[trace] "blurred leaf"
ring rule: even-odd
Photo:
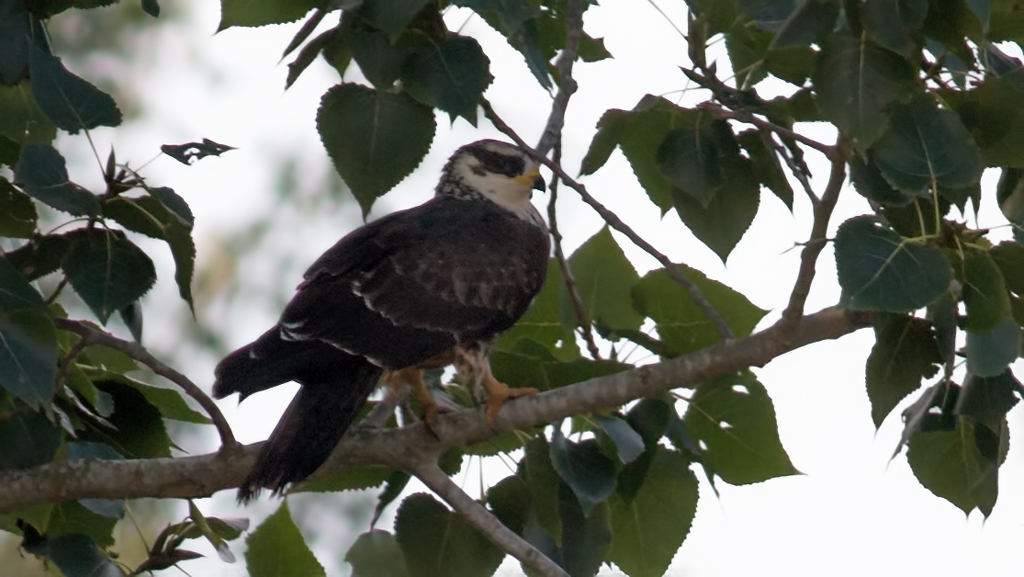
[[[578,499],[584,515],[589,515],[595,505],[606,500],[615,489],[616,477],[615,464],[601,452],[596,441],[591,439],[576,443],[567,440],[559,428],[555,426],[550,447],[551,461],[554,469]]]
[[[11,238],[31,238],[36,231],[37,213],[31,198],[14,188],[6,178],[0,177],[0,236]]]
[[[518,475],[510,475],[488,489],[486,493],[486,501],[494,515],[507,527],[517,534],[522,535],[526,520],[531,508],[530,489],[526,481]]]
[[[49,143],[56,137],[56,127],[50,119],[40,109],[32,94],[31,85],[27,79],[14,86],[6,86],[0,83],[0,134],[17,143]]]
[[[31,281],[49,274],[59,269],[64,256],[70,245],[70,239],[68,235],[36,235],[30,241],[19,248],[4,255],[7,261],[20,271],[27,281]]]
[[[859,11],[861,22],[869,38],[881,46],[912,60],[918,50],[917,42],[914,37],[914,32],[922,26],[928,11],[928,0],[868,0],[862,3]]]
[[[868,396],[872,406],[871,415],[877,430],[886,417],[902,399],[920,387],[924,378],[935,375],[942,360],[935,333],[930,322],[906,315],[876,314],[875,319],[875,343],[868,357],[865,373]]]
[[[1024,246],[1011,241],[1004,241],[989,250],[989,254],[1001,272],[1008,289],[1019,295],[1024,295]]]
[[[907,104],[895,104],[892,109],[890,130],[881,137],[874,147],[874,160],[888,182],[898,189],[911,194],[936,186],[940,195],[957,205],[962,205],[959,190],[978,184],[982,169],[980,152],[956,114],[950,111],[938,109],[932,100],[922,96]]]
[[[736,485],[754,483],[777,477],[798,474],[780,442],[773,404],[763,385],[750,373],[724,375],[701,383],[690,399],[683,421],[687,431],[693,439],[701,443],[704,450],[702,457],[725,482]]]
[[[529,441],[525,446],[526,472],[531,503],[539,525],[552,535],[560,538],[562,531],[562,523],[558,510],[558,493],[559,477],[553,466],[550,454],[551,448],[546,438],[541,434]]]
[[[803,86],[814,69],[814,54],[807,45],[794,45],[772,48],[772,41],[778,36],[764,30],[759,30],[742,21],[736,21],[726,35],[726,48],[737,77],[737,82],[740,88],[745,89],[752,87],[766,78],[768,73],[797,86]]]
[[[0,257],[0,385],[33,408],[50,407],[57,362],[56,334],[51,314],[40,306],[42,301],[38,294],[6,259]]]
[[[612,328],[638,329],[643,320],[630,304],[630,292],[639,278],[635,270],[615,240],[606,226],[580,246],[568,259],[569,265],[575,279],[577,290],[586,308],[587,317],[592,321],[599,321]]]
[[[352,565],[352,577],[409,577],[409,573],[397,541],[391,533],[379,530],[372,530],[359,536],[345,555],[345,561]]]
[[[246,538],[247,549],[245,553],[247,571],[253,577],[279,577],[285,575],[299,575],[311,577],[324,576],[325,571],[308,547],[303,537],[292,520],[286,499],[274,514],[269,517]]]
[[[476,125],[478,103],[484,91],[490,84],[493,78],[489,70],[489,60],[475,39],[450,33],[438,44],[423,44],[403,61],[401,69],[401,79],[405,88],[412,97],[424,104],[447,112],[453,117],[457,115]]]
[[[405,35],[393,44],[385,32],[369,26],[359,19],[350,26],[346,26],[343,37],[351,51],[352,57],[359,66],[360,70],[373,86],[383,91],[388,91],[401,74],[403,61],[415,50],[425,43],[417,36]]]
[[[696,129],[682,128],[670,131],[658,149],[657,154],[659,167],[662,173],[675,187],[688,194],[705,206],[710,202],[721,187],[723,182],[722,170],[719,161],[719,151],[710,127],[703,126]]]
[[[390,468],[382,466],[365,466],[361,467],[345,467],[339,473],[329,476],[319,476],[314,479],[302,482],[290,489],[288,493],[307,492],[331,492],[374,488],[384,484],[393,472]]]
[[[233,26],[256,27],[272,24],[294,22],[323,3],[319,0],[262,0],[258,2],[251,2],[247,0],[221,0],[221,18],[217,32]]]
[[[111,314],[137,300],[152,287],[156,279],[156,273],[152,260],[137,246],[126,238],[123,233],[94,229],[76,236],[64,258],[62,266],[68,281],[103,324]]]
[[[289,89],[321,52],[327,43],[339,35],[339,28],[333,28],[322,33],[306,44],[292,62],[288,64],[288,72],[286,77],[285,90]],[[317,14],[322,14],[318,10]]]
[[[1024,95],[1024,87],[1007,79],[991,76],[967,90],[946,90],[941,92],[942,99],[953,108],[981,151],[984,166],[1001,166],[1024,167],[1024,118],[1021,114],[1020,100]]]
[[[1017,395],[1021,393],[1022,386],[1009,369],[996,377],[979,377],[970,375],[958,398],[955,409],[956,414],[969,417],[978,423],[985,425],[995,434],[1000,434],[1002,423],[1005,423],[1006,415],[1018,402]]]
[[[581,508],[581,504],[574,495],[573,491],[565,483],[559,483],[559,512],[562,519],[561,551],[562,565],[571,576],[590,576],[596,574],[605,557],[612,539],[612,532],[608,504],[602,501],[598,503],[587,513]]]
[[[136,301],[118,310],[118,313],[124,323],[129,330],[132,336],[134,341],[141,344],[143,333],[143,312],[139,301]]]
[[[964,252],[963,263],[963,299],[966,310],[966,320],[964,328],[969,331],[980,333],[993,329],[1005,317],[1011,316],[1011,309],[1006,284],[998,266],[988,252],[970,250]]]
[[[7,470],[29,469],[52,461],[63,439],[63,432],[60,427],[51,423],[42,412],[31,410],[23,405],[15,404],[15,410],[7,412],[0,420],[0,469]]]
[[[401,495],[411,478],[410,474],[404,471],[393,471],[386,480],[384,488],[378,497],[378,502],[375,508],[370,524],[371,528],[374,526],[386,507]]]
[[[237,560],[225,541],[218,533],[214,531],[204,515],[191,499],[189,501],[189,517],[194,524],[210,544],[214,547],[222,561],[226,563],[233,563]]]
[[[796,5],[774,37],[769,47],[773,49],[789,46],[805,46],[812,43],[818,43],[824,35],[832,31],[839,13],[839,4],[837,0],[804,0]]]
[[[927,305],[949,288],[952,274],[948,260],[939,250],[906,241],[893,231],[883,228],[870,215],[850,219],[840,225],[835,238],[835,249],[839,283],[842,288],[840,305],[852,310],[874,310],[894,312],[909,312]]]
[[[4,2],[0,7],[0,85],[15,85],[28,75],[30,40],[32,36],[34,26],[38,26],[38,22],[31,15],[24,4],[19,2]]]
[[[160,149],[163,153],[188,166],[208,156],[219,156],[225,152],[237,149],[234,147],[221,144],[208,139],[204,138],[202,142],[192,142],[174,145],[168,144],[161,145]]]
[[[868,199],[882,204],[902,206],[912,202],[913,196],[895,188],[885,179],[874,160],[873,150],[863,155],[853,155],[849,162],[850,168],[850,178],[857,192]]]
[[[360,9],[360,15],[377,28],[387,33],[394,42],[405,30],[419,11],[427,5],[427,0],[364,0]]]
[[[562,361],[568,361],[579,358],[580,354],[575,335],[570,324],[563,322],[565,316],[562,310],[561,294],[563,290],[564,280],[559,262],[553,258],[548,260],[548,270],[546,280],[540,292],[534,297],[532,305],[513,327],[501,334],[493,346],[493,350],[514,351],[516,343],[522,339],[530,339],[544,345],[553,357]]]
[[[1020,327],[1011,317],[1002,319],[992,330],[981,333],[967,331],[966,339],[967,369],[970,374],[981,377],[994,377],[1003,373],[1007,366],[1017,358],[1020,350]]]
[[[658,334],[662,342],[669,347],[672,357],[702,349],[717,343],[720,337],[717,330],[704,311],[692,298],[684,288],[663,269],[657,269],[646,274],[632,290],[632,299],[636,310],[655,321]],[[709,279],[702,273],[685,265],[676,265],[682,274],[697,286],[709,304],[719,312],[737,337],[748,336],[760,320],[768,312],[753,305],[746,297],[723,284]]]
[[[47,144],[28,144],[22,147],[21,155],[15,170],[15,182],[29,195],[55,209],[77,216],[95,216],[99,214],[99,201],[98,197],[79,185],[69,181],[65,160],[56,149]]]
[[[450,511],[430,495],[418,493],[406,498],[399,508],[395,521],[395,535],[404,555],[406,565],[412,577],[463,577],[477,575],[491,575],[501,563],[505,554],[458,515]]]
[[[597,123],[597,130],[579,169],[580,175],[589,175],[594,173],[606,164],[610,156],[628,131],[630,126],[629,112],[616,109],[610,109],[605,112]]]
[[[158,0],[141,0],[141,4],[142,8],[146,13],[155,18],[158,18],[160,14],[160,8]]]
[[[39,107],[53,122],[56,126],[73,134],[82,129],[91,129],[100,126],[119,126],[122,121],[122,114],[112,97],[66,69],[59,58],[45,52],[37,45],[32,46],[30,56],[29,74],[31,79],[32,92]]]
[[[92,458],[110,460],[121,460],[125,458],[110,446],[102,443],[76,441],[67,443],[65,458],[68,460]],[[105,517],[116,519],[122,518],[124,514],[124,502],[120,499],[89,498],[79,500],[80,504],[92,512]]]
[[[84,534],[94,541],[98,547],[104,548],[111,547],[114,543],[113,530],[119,520],[94,513],[77,501],[68,501],[57,505],[53,508],[50,519],[47,525],[47,536],[51,539],[60,535],[79,534]]]
[[[47,539],[46,546],[46,555],[65,577],[119,577],[124,575],[120,567],[98,548],[96,543],[88,535],[78,534],[66,534]]]
[[[706,206],[674,187],[672,191],[675,208],[686,227],[700,240],[721,258],[724,262],[743,236],[757,214],[760,198],[760,186],[754,174],[752,164],[748,158],[737,157],[726,160],[723,169],[726,179],[722,187],[712,200]]]
[[[636,495],[628,502],[616,494],[609,499],[612,528],[612,542],[606,558],[631,577],[658,577],[665,574],[672,559],[678,551],[690,529],[696,512],[698,497],[698,484],[686,458],[674,451],[658,448],[645,479]]]
[[[628,464],[644,453],[644,440],[627,422],[617,416],[603,416],[595,413],[595,419],[601,429],[614,442],[620,461],[624,464]]]
[[[157,409],[163,418],[199,424],[208,424],[212,423],[209,417],[191,408],[177,389],[153,386],[116,372],[112,369],[105,370],[89,368],[85,368],[82,372],[95,381],[114,381],[120,384],[129,386],[143,395],[148,403]]]
[[[337,169],[359,202],[365,218],[375,200],[401,181],[418,166],[428,150],[435,132],[435,120],[430,109],[419,104],[406,95],[381,92],[353,84],[342,84],[329,90],[323,98],[317,116],[317,125],[323,142]]]
[[[167,433],[161,414],[158,409],[149,402],[144,395],[133,387],[113,380],[98,380],[94,382],[99,390],[111,395],[115,411],[108,419],[115,429],[90,427],[79,433],[79,441],[90,441],[108,444],[126,458],[133,459],[171,457],[170,448],[173,444]]]
[[[985,427],[980,427],[967,419],[958,419],[956,429],[949,431],[919,432],[910,440],[907,459],[914,474],[921,483],[935,495],[945,499],[959,508],[967,515],[976,507],[987,517],[995,503],[998,487],[999,449],[996,455],[986,455],[979,447],[979,432],[985,444],[992,443],[986,438],[994,435]],[[997,446],[1008,445],[1008,431],[1004,421],[995,442]]]
[[[906,60],[869,42],[839,33],[829,36],[823,44],[812,80],[817,93],[817,102],[825,118],[837,125],[841,131],[856,139],[857,147],[862,151],[871,146],[884,132],[887,122],[886,108],[889,104],[910,94],[914,87],[915,70]]]
[[[753,164],[754,173],[761,184],[770,190],[792,211],[794,193],[786,175],[782,168],[776,150],[767,145],[765,139],[772,139],[757,130],[752,129],[740,133],[737,137],[739,143],[749,156]]]

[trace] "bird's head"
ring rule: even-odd
[[[524,151],[514,144],[493,140],[481,140],[464,146],[457,150],[446,165],[437,190],[437,195],[449,195],[467,198],[480,198],[489,200],[520,215],[527,210],[534,211],[530,202],[533,190],[545,190],[545,183],[539,172],[539,165]]]

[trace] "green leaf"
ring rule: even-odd
[[[117,126],[121,124],[122,115],[112,97],[66,69],[59,58],[45,52],[36,44],[31,49],[29,70],[33,95],[39,107],[53,122],[57,127],[74,134],[83,129],[90,129],[100,126]]]
[[[630,304],[630,293],[639,278],[633,266],[626,257],[606,226],[588,240],[569,257],[568,262],[576,283],[577,290],[585,307],[587,316],[592,322],[599,322],[612,328],[637,329],[641,326],[643,319]]]
[[[579,172],[582,176],[593,174],[606,164],[611,155],[630,129],[630,113],[619,109],[608,109],[597,122],[597,129],[581,165]]]
[[[760,199],[760,188],[749,159],[738,157],[725,161],[723,172],[727,177],[722,188],[706,206],[674,187],[672,191],[675,208],[682,221],[693,234],[720,257],[725,262],[728,256],[749,227],[757,213]]]
[[[963,299],[966,310],[966,321],[964,327],[969,331],[980,333],[993,329],[1003,318],[1011,316],[1011,307],[1006,285],[999,267],[988,252],[970,250],[965,252],[963,262]]]
[[[659,337],[675,356],[699,350],[717,343],[720,337],[717,330],[702,308],[695,302],[686,290],[663,269],[658,269],[648,273],[637,283],[632,292],[632,300],[637,311],[655,321]],[[705,298],[714,309],[718,311],[737,337],[748,336],[767,312],[753,305],[746,297],[723,284],[709,279],[702,273],[685,265],[676,265],[680,272],[698,287]]]
[[[409,573],[401,550],[395,537],[389,532],[378,530],[372,530],[359,536],[345,555],[345,561],[351,564],[353,577],[409,577]]]
[[[775,35],[769,47],[773,49],[789,46],[805,46],[812,43],[817,43],[826,34],[832,31],[839,13],[839,3],[835,0],[805,0],[798,3]]]
[[[1003,373],[1007,366],[1017,358],[1020,350],[1020,327],[1013,318],[1003,318],[992,330],[981,333],[967,331],[966,341],[967,363],[967,369],[970,374],[981,377],[994,377]]]
[[[49,421],[43,413],[28,409],[23,405],[14,404],[15,410],[7,412],[0,418],[0,469],[5,470],[27,469],[51,462],[54,458],[64,436],[62,429]]]
[[[842,289],[840,305],[852,310],[873,310],[895,312],[909,312],[927,305],[949,289],[952,273],[948,260],[939,250],[906,241],[893,231],[883,228],[870,216],[854,217],[840,225],[835,238],[835,249],[839,283]]]
[[[402,34],[419,11],[427,5],[427,0],[364,0],[359,12],[362,17],[379,29],[387,33],[393,42]]]
[[[461,116],[476,126],[478,103],[484,91],[490,84],[493,78],[489,71],[489,60],[475,39],[450,33],[439,43],[424,44],[404,60],[401,67],[401,79],[405,88],[412,97],[425,105],[438,108],[454,116]]]
[[[442,504],[429,495],[419,493],[407,497],[400,506],[395,521],[395,535],[404,555],[406,564],[412,577],[461,577],[477,575],[491,575],[501,563],[505,555],[457,514],[450,511]]]
[[[11,238],[30,238],[35,234],[38,217],[35,207],[30,197],[22,193],[12,186],[6,178],[0,177],[0,236]]]
[[[191,408],[177,389],[153,386],[118,373],[110,369],[105,370],[86,367],[82,372],[94,381],[115,381],[121,384],[130,386],[143,395],[148,403],[157,409],[163,418],[199,424],[212,424],[211,418]]]
[[[57,364],[57,342],[52,317],[39,294],[7,259],[0,257],[0,385],[33,408],[50,407]]]
[[[253,27],[292,22],[299,19],[313,9],[322,4],[321,0],[260,0],[256,2],[249,0],[221,0],[221,18],[218,28],[218,32],[233,26]]]
[[[156,279],[156,273],[152,260],[140,249],[120,232],[93,229],[76,236],[64,258],[63,269],[70,284],[103,323],[116,311],[136,301],[152,287]]]
[[[302,73],[316,58],[321,52],[324,46],[329,42],[333,41],[335,37],[340,35],[338,27],[326,31],[320,34],[305,45],[296,57],[295,60],[288,64],[288,72],[286,78],[285,90],[289,89]]]
[[[181,144],[164,144],[160,146],[160,151],[183,164],[189,166],[208,156],[219,156],[228,151],[235,150],[234,147],[218,143],[204,137],[202,142],[189,142]],[[173,192],[170,188],[152,188],[142,183],[142,187],[154,195],[159,196],[158,191],[163,190]],[[179,198],[177,200],[183,205],[184,201]]]
[[[4,255],[7,261],[17,268],[27,281],[31,281],[47,275],[59,269],[64,256],[70,245],[70,239],[68,235],[51,235],[42,236],[37,235],[21,247]]]
[[[602,453],[596,441],[591,439],[576,443],[567,440],[559,428],[555,426],[550,449],[551,462],[555,470],[577,498],[585,516],[589,514],[595,505],[604,501],[614,492],[616,481],[615,464]]]
[[[562,519],[561,551],[562,565],[571,576],[591,576],[596,574],[605,557],[612,540],[612,530],[608,504],[604,502],[597,503],[587,515],[570,489],[565,483],[559,483],[559,512]]]
[[[64,158],[49,144],[28,144],[23,147],[15,172],[15,182],[30,196],[58,210],[77,216],[95,216],[99,214],[99,202],[98,197],[77,184],[70,182]]]
[[[107,548],[114,544],[113,530],[119,520],[94,513],[77,501],[68,501],[54,507],[47,525],[47,535],[51,538],[61,535],[78,534],[84,534],[94,541],[98,547]]]
[[[947,431],[919,432],[910,440],[907,456],[908,463],[918,480],[935,495],[945,499],[968,514],[976,507],[987,517],[994,505],[998,489],[999,449],[996,455],[987,455],[978,447],[979,432],[983,440],[993,435],[986,427],[980,427],[967,419],[958,419],[955,430]],[[1003,421],[996,442],[997,446],[1008,446],[1008,431]]]
[[[386,480],[384,488],[378,497],[378,502],[376,506],[370,524],[372,528],[380,517],[380,516],[388,505],[401,495],[411,478],[410,474],[404,471],[393,471]]]
[[[144,395],[133,387],[113,380],[98,380],[93,382],[99,390],[112,396],[114,413],[107,419],[115,429],[93,427],[79,432],[79,441],[90,441],[108,444],[126,458],[132,459],[170,457],[170,448],[173,444],[167,433],[160,411],[146,399]]]
[[[523,339],[530,339],[545,346],[552,356],[561,361],[568,361],[579,358],[580,354],[575,335],[572,329],[573,323],[566,321],[562,308],[561,294],[564,289],[564,280],[560,264],[553,258],[548,261],[548,271],[545,283],[528,310],[516,323],[512,328],[504,332],[493,345],[494,350],[515,351],[516,343]]]
[[[1004,241],[989,250],[989,254],[998,267],[1006,283],[1008,289],[1019,295],[1024,295],[1024,246],[1011,241]]]
[[[32,94],[30,82],[26,79],[14,86],[5,86],[0,83],[0,113],[0,134],[17,143],[49,143],[56,137],[56,128],[53,123],[40,109]]]
[[[749,156],[753,164],[753,170],[760,183],[771,191],[792,211],[794,192],[783,169],[775,149],[766,144],[766,139],[770,142],[771,137],[763,134],[757,130],[752,129],[740,133],[737,137],[739,143]]]
[[[365,218],[376,199],[401,181],[418,166],[428,150],[435,132],[435,121],[432,112],[406,95],[381,92],[353,84],[342,84],[331,89],[324,95],[317,116],[317,126],[323,142],[337,169],[359,202]]]
[[[495,516],[510,529],[517,534],[522,535],[531,506],[530,497],[530,488],[520,475],[512,475],[507,477],[488,489],[486,493],[486,502]]]
[[[872,151],[868,151],[863,155],[855,155],[850,160],[850,177],[853,184],[858,193],[870,200],[886,205],[905,206],[913,201],[913,196],[895,188],[885,179],[874,160]]]
[[[980,149],[985,166],[1001,166],[1024,167],[1024,121],[1019,104],[1024,94],[1024,87],[1009,80],[993,76],[965,91],[949,90],[940,92],[942,99],[954,109]]]
[[[383,466],[365,466],[363,467],[347,467],[337,474],[329,476],[319,476],[315,479],[305,481],[289,490],[289,494],[299,492],[334,492],[348,490],[368,489],[381,486],[391,475],[394,470]]]
[[[344,36],[355,60],[363,74],[375,87],[383,91],[388,91],[401,74],[402,62],[423,43],[418,37],[403,36],[393,45],[387,34],[358,20],[345,29]]]
[[[723,376],[700,384],[691,398],[683,422],[687,432],[705,448],[702,457],[724,481],[736,485],[754,483],[777,477],[797,474],[779,439],[774,407],[763,385],[748,373]]]
[[[975,421],[986,426],[995,434],[999,434],[1007,414],[1018,402],[1017,394],[1021,392],[1022,386],[1009,369],[996,377],[979,377],[970,375],[959,396],[955,408],[955,414],[970,417]]]
[[[825,118],[837,125],[840,130],[856,139],[856,144],[862,152],[872,145],[884,132],[887,122],[885,108],[893,102],[910,94],[914,87],[915,69],[904,59],[867,41],[842,34],[829,35],[823,45],[812,80],[817,93],[818,104]]]
[[[714,197],[723,184],[722,170],[719,161],[720,153],[710,126],[702,126],[697,129],[683,128],[670,131],[658,149],[657,158],[661,172],[674,186],[700,202],[705,207]]]
[[[627,422],[617,416],[603,416],[595,413],[595,419],[599,427],[614,443],[620,460],[624,465],[632,462],[644,452],[644,439]]]
[[[253,577],[279,577],[285,575],[301,575],[311,577],[322,576],[326,574],[324,569],[310,551],[297,527],[292,520],[286,499],[274,514],[269,517],[252,533],[246,539],[247,549],[245,553],[247,571]]]
[[[919,49],[918,44],[914,37],[914,32],[922,26],[928,11],[928,0],[867,0],[860,5],[860,18],[868,37],[879,45],[902,55],[912,60]]]
[[[529,441],[525,447],[526,472],[531,502],[538,524],[549,533],[554,536],[560,537],[562,533],[562,523],[558,510],[558,494],[559,476],[552,463],[550,453],[551,449],[547,440],[543,435],[539,435]]]
[[[959,190],[977,185],[982,169],[980,152],[956,114],[947,110],[939,110],[931,99],[920,97],[907,104],[893,105],[890,130],[880,138],[874,148],[874,160],[884,176],[894,187],[910,194],[937,187],[939,194],[961,206]]]
[[[905,315],[880,314],[875,316],[875,343],[868,357],[865,373],[868,396],[872,406],[871,415],[877,430],[886,417],[901,400],[920,387],[924,378],[933,376],[943,360],[931,322]]]
[[[685,457],[674,451],[658,448],[645,479],[636,495],[628,502],[616,493],[609,501],[613,539],[605,560],[614,563],[630,577],[659,577],[665,574],[670,563],[690,530],[697,506],[698,496],[698,483]]]
[[[797,86],[802,86],[814,69],[814,54],[808,46],[791,46],[772,49],[772,42],[776,36],[766,30],[759,30],[747,23],[737,20],[726,35],[726,46],[730,60],[736,73],[738,85],[743,89],[748,89],[766,78],[768,73]]]
[[[120,577],[124,575],[120,567],[111,560],[104,552],[99,549],[93,539],[86,535],[75,533],[49,538],[46,543],[46,555],[65,577]]]

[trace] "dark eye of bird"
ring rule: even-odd
[[[489,171],[511,177],[518,176],[524,173],[525,163],[524,159],[518,156],[503,154],[484,149],[473,151],[474,155],[479,159],[484,167]]]

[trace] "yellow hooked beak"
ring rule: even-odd
[[[546,184],[544,180],[540,175],[539,168],[533,168],[524,174],[514,177],[513,180],[525,185],[530,185],[533,189],[543,191],[546,189]]]

